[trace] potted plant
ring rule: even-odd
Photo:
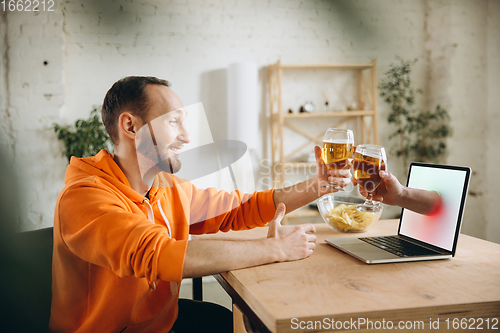
[[[388,123],[396,125],[396,130],[388,136],[390,140],[395,139],[396,141],[391,151],[402,160],[403,170],[408,171],[410,161],[438,163],[442,162],[447,153],[446,138],[451,136],[450,117],[447,111],[438,104],[433,111],[423,111],[417,108],[415,104],[416,94],[422,94],[422,89],[413,89],[410,76],[412,67],[418,60],[405,61],[398,56],[399,64],[391,64],[379,86],[381,96],[391,106],[391,111],[388,117]]]
[[[64,143],[65,149],[63,153],[68,159],[70,162],[71,156],[82,157],[92,156],[96,154],[102,149],[104,148],[111,152],[112,152],[112,147],[110,138],[101,120],[100,113],[100,107],[96,106],[93,106],[88,119],[78,119],[73,126],[62,126],[56,123],[53,124],[52,128],[57,134],[59,139]]]

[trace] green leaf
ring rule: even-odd
[[[390,65],[379,85],[380,93],[384,100],[390,107],[391,112],[387,116],[388,123],[396,125],[395,131],[389,134],[388,139],[394,141],[398,141],[394,145],[395,149],[393,151],[396,156],[406,159],[411,158],[420,161],[436,161],[446,155],[446,145],[444,140],[451,135],[451,128],[448,123],[450,119],[449,113],[438,104],[434,111],[424,111],[417,109],[415,105],[416,101],[415,96],[423,93],[422,89],[412,87],[411,72],[412,66],[419,60],[417,59],[407,61],[400,57],[396,56],[398,63]],[[404,145],[404,149],[399,148]]]
[[[63,155],[67,157],[70,161],[71,156],[84,157],[95,155],[102,149],[106,149],[111,150],[112,145],[109,136],[106,131],[104,126],[101,121],[100,114],[100,107],[94,106],[88,119],[78,119],[73,126],[62,126],[58,124],[53,124],[52,129],[57,133],[58,137],[64,144],[65,148]]]

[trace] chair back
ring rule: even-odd
[[[22,304],[24,314],[18,314],[21,316],[25,316],[31,320],[30,325],[36,327],[38,332],[47,331],[50,316],[52,289],[52,265],[53,243],[53,227],[36,230],[23,232],[14,234],[12,240],[15,247],[20,253],[20,265],[11,272],[16,283],[16,290],[12,290],[18,297],[15,301]]]

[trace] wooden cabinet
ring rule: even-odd
[[[273,186],[278,187],[285,185],[286,177],[285,169],[296,168],[315,168],[315,163],[304,161],[298,161],[297,157],[300,153],[308,152],[313,144],[321,146],[324,133],[328,127],[337,127],[346,126],[354,131],[357,138],[355,144],[366,143],[378,143],[377,93],[376,60],[367,63],[347,64],[319,64],[313,65],[301,64],[283,64],[279,61],[275,64],[268,66],[268,77],[271,142],[271,155]],[[300,113],[290,113],[284,109],[283,100],[284,96],[283,88],[284,82],[283,75],[286,71],[309,72],[309,76],[313,73],[331,72],[331,81],[335,80],[335,71],[350,72],[353,79],[347,84],[353,85],[351,90],[356,92],[355,97],[355,108],[348,111],[344,110],[335,110],[335,106],[330,105],[328,112]],[[289,146],[293,143],[285,142],[284,128],[291,130],[294,135],[300,135],[307,139],[305,143],[293,148]],[[318,129],[316,134],[303,129],[303,124],[314,119],[324,121],[324,127]],[[317,216],[315,210],[300,209],[293,213],[286,216],[290,218],[306,216]],[[307,82],[293,82],[297,87]],[[305,101],[307,96],[300,97]],[[285,153],[285,146],[289,152]]]

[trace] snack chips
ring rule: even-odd
[[[330,225],[335,229],[342,232],[359,232],[363,231],[374,222],[377,218],[377,214],[370,212],[362,212],[357,210],[354,205],[350,205],[340,204],[329,212],[326,217]]]

